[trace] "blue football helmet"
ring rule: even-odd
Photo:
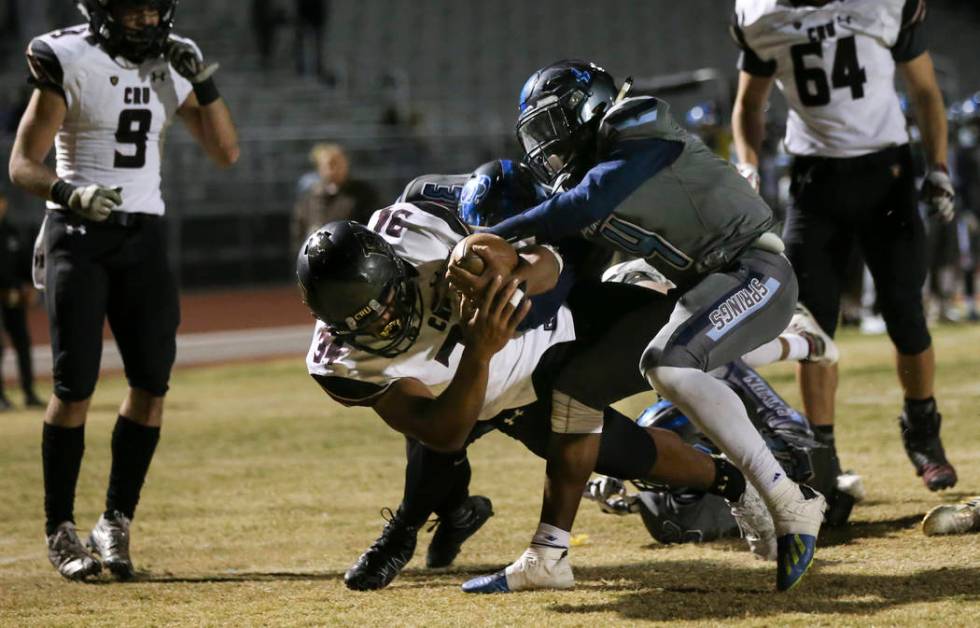
[[[465,224],[480,227],[490,227],[527,209],[538,201],[539,195],[532,174],[524,164],[505,159],[498,159],[483,164],[476,169],[462,189],[458,206],[458,214]]]

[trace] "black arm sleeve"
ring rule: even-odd
[[[900,32],[895,44],[890,48],[894,60],[901,63],[911,61],[927,51],[923,25],[926,15],[926,0],[906,0],[902,14],[902,23]]]
[[[331,398],[345,406],[372,406],[376,399],[389,387],[366,382],[335,376],[327,376],[312,374],[313,378]]]
[[[36,39],[31,41],[26,53],[28,64],[31,74],[28,82],[38,88],[51,90],[57,93],[67,100],[63,87],[64,74],[60,61],[52,49],[46,42]]]
[[[738,69],[754,76],[767,77],[771,77],[775,74],[777,67],[776,60],[763,61],[748,44],[743,32],[737,21],[737,16],[733,16],[731,28],[731,33],[733,38],[740,49],[740,53],[737,64]]]

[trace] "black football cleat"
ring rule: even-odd
[[[436,529],[427,551],[426,564],[428,568],[441,568],[450,566],[461,550],[462,544],[482,527],[487,520],[494,514],[491,501],[485,496],[469,496],[460,507],[445,519],[441,519],[436,522]]]
[[[947,460],[940,437],[941,415],[937,410],[934,401],[930,401],[923,410],[913,412],[907,403],[899,419],[903,443],[907,454],[917,473],[929,490],[936,491],[953,487],[958,482],[955,469]]]
[[[390,517],[380,536],[357,560],[344,575],[345,586],[353,590],[376,590],[386,587],[398,574],[413,556],[417,540],[418,526],[410,526],[402,518],[400,510],[392,515],[390,509],[386,508],[382,510],[383,517],[387,513]]]

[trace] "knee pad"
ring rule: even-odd
[[[551,420],[552,432],[563,434],[596,434],[602,432],[603,424],[603,410],[598,410],[585,405],[565,394],[554,390],[552,397],[552,409]]]

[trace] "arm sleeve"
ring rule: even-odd
[[[61,63],[56,54],[49,44],[39,39],[35,39],[30,42],[26,54],[31,75],[28,82],[37,88],[54,91],[67,101],[67,96],[63,86],[64,72]]]
[[[777,67],[776,60],[764,61],[757,54],[749,45],[742,30],[737,21],[737,15],[732,20],[731,31],[732,36],[739,48],[740,52],[737,64],[738,69],[754,76],[765,77],[771,77],[775,74]]]
[[[923,26],[926,15],[926,0],[906,0],[902,14],[902,23],[897,40],[890,50],[894,60],[901,63],[910,61],[927,51]]]
[[[501,222],[488,231],[511,240],[533,237],[542,242],[555,242],[564,237],[572,235],[612,214],[616,207],[644,182],[674,162],[683,150],[683,143],[664,139],[624,141],[629,147],[614,151],[609,159],[598,164],[590,170],[579,184],[570,190],[561,193],[518,215]]]
[[[350,407],[354,406],[369,407],[387,390],[390,385],[386,386],[335,376],[311,374],[313,378],[331,398],[345,406]]]

